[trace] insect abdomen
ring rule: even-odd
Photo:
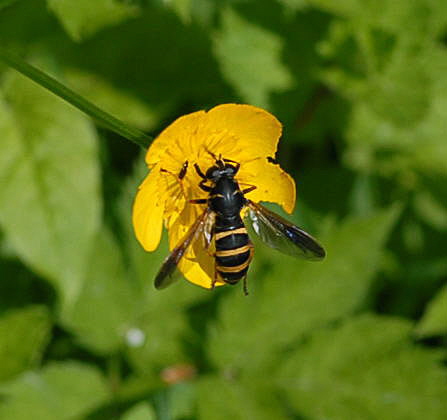
[[[227,283],[234,284],[246,275],[252,256],[252,247],[245,227],[239,217],[232,226],[228,226],[228,223],[218,223],[221,222],[227,222],[227,220],[216,220],[215,231],[216,255],[216,269],[221,278]]]

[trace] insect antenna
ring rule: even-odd
[[[225,159],[222,158],[222,154],[218,154],[220,155],[218,156],[207,148],[205,146],[205,151],[214,159],[219,169],[224,169],[225,167]]]
[[[205,151],[216,161],[218,160],[217,156],[211,151],[206,147],[205,146]]]

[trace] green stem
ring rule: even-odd
[[[50,91],[94,119],[97,123],[146,149],[152,141],[152,137],[137,129],[129,126],[123,122],[99,108],[95,105],[42,71],[35,67],[27,63],[19,57],[5,50],[0,47],[0,60],[36,83]]]

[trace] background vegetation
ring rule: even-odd
[[[152,279],[167,251],[166,244],[154,254],[145,253],[135,240],[131,226],[131,205],[137,187],[146,173],[140,148],[99,126],[77,110],[0,63],[0,419],[207,419],[393,419],[444,419],[447,408],[446,334],[447,330],[447,50],[447,2],[443,0],[169,0],[0,0],[0,45],[44,69],[64,83],[129,124],[154,135],[181,114],[227,102],[244,102],[267,108],[285,124],[278,160],[297,179],[298,199],[294,220],[320,239],[329,253],[324,263],[298,262],[258,244],[249,279],[250,295],[244,298],[241,287],[224,287],[211,293],[181,281],[162,293],[153,290]]]

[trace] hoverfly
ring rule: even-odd
[[[218,279],[228,284],[236,284],[243,278],[244,294],[248,295],[246,279],[249,265],[253,257],[253,245],[249,237],[241,215],[243,209],[248,206],[248,215],[246,219],[251,225],[255,233],[269,246],[291,256],[302,257],[313,260],[318,260],[325,257],[325,250],[313,237],[304,231],[263,206],[246,198],[245,194],[254,190],[257,186],[250,186],[242,190],[235,178],[240,168],[240,163],[221,157],[217,158],[212,154],[215,159],[215,164],[204,173],[196,162],[194,166],[197,173],[202,179],[198,186],[203,190],[208,193],[208,197],[189,201],[193,204],[207,204],[206,208],[191,227],[183,239],[165,260],[155,279],[155,288],[162,289],[169,285],[176,279],[174,274],[177,265],[189,247],[199,236],[203,237],[206,249],[214,238],[215,248],[215,271],[212,283],[212,289]],[[179,176],[185,177],[187,165],[186,161]]]

